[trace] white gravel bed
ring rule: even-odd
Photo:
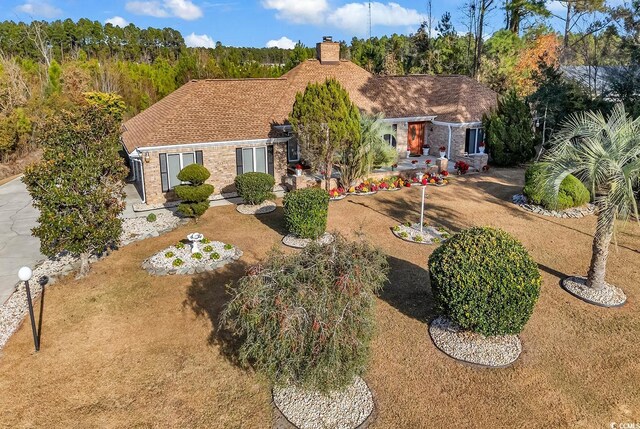
[[[347,196],[347,194],[344,194],[337,197],[330,197],[329,201],[339,201],[345,199]]]
[[[490,367],[503,367],[512,364],[520,356],[522,349],[521,343],[517,335],[510,335],[487,337],[480,334],[462,330],[443,315],[430,322],[429,333],[436,347],[452,358],[469,363]]]
[[[561,210],[548,210],[539,205],[529,203],[527,197],[522,194],[517,194],[512,197],[512,202],[518,205],[528,211],[545,216],[561,218],[580,218],[595,214],[596,208],[594,204],[589,203],[583,206]]]
[[[278,388],[273,388],[273,397],[274,403],[287,420],[300,429],[354,429],[364,423],[374,410],[374,405],[372,393],[362,378],[355,376],[353,384],[342,391],[333,392],[327,395],[294,387]]]
[[[563,288],[573,295],[589,303],[600,306],[607,307],[616,307],[621,306],[625,303],[627,298],[624,292],[619,288],[613,285],[606,283],[604,288],[598,290],[586,286],[587,280],[585,277],[577,277],[569,277],[563,280],[562,283]]]
[[[153,222],[147,221],[146,217],[128,218],[123,220],[123,233],[121,237],[121,245],[126,245],[131,243],[137,241],[152,237],[156,237],[163,233],[173,230],[179,226],[188,222],[187,219],[181,218],[170,212],[165,211],[154,213],[157,219]]]
[[[121,238],[121,246],[152,237],[156,237],[175,228],[188,221],[169,212],[163,211],[155,213],[156,221],[150,222],[144,217],[123,219],[123,232]],[[54,284],[56,280],[69,274],[79,269],[80,263],[79,258],[66,254],[62,254],[44,260],[37,264],[33,271],[33,276],[30,285],[32,300],[36,301],[42,290],[42,285],[49,285]],[[0,307],[0,351],[20,324],[28,311],[24,283],[18,282],[16,274],[16,291]],[[100,258],[92,256],[89,262],[94,262]]]
[[[371,191],[369,192],[357,192],[349,193],[349,195],[364,196],[374,195],[379,191]]]
[[[300,249],[304,248],[310,244],[314,240],[308,239],[299,238],[292,234],[288,234],[283,238],[282,242],[287,246]],[[315,241],[321,244],[328,244],[332,243],[336,237],[326,232]]]
[[[212,241],[207,243],[200,243],[198,246],[201,251],[194,254],[191,253],[191,244],[187,243],[177,244],[164,249],[142,262],[143,268],[153,275],[190,275],[207,271],[212,271],[240,258],[243,254],[237,247],[217,241]]]
[[[420,230],[420,223],[414,223],[409,226],[405,224],[398,225],[392,228],[392,231],[395,236],[403,240],[419,244],[438,244],[448,239],[451,234],[443,227],[438,228],[431,226],[424,226],[422,233]]]
[[[243,204],[237,205],[236,209],[239,213],[249,215],[263,214],[270,213],[276,210],[277,204],[273,201],[267,200],[262,203],[257,205]]]

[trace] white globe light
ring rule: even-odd
[[[27,281],[31,279],[32,275],[32,270],[28,267],[21,267],[18,273],[18,276],[21,281]]]

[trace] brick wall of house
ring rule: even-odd
[[[408,126],[406,122],[401,122],[396,124],[397,125],[396,138],[396,147],[400,158],[407,158],[406,152],[408,147]]]
[[[184,153],[202,150],[203,154],[203,165],[210,171],[211,176],[206,182],[213,185],[215,189],[214,194],[229,193],[236,192],[233,185],[236,174],[236,157],[235,152],[236,146],[206,146],[181,149],[177,145],[175,150],[167,150],[150,152],[150,161],[144,163],[144,175],[146,198],[146,204],[161,204],[175,199],[174,192],[162,193],[159,158],[159,153]],[[287,173],[287,160],[286,143],[274,143],[274,174],[277,185],[283,184]],[[244,145],[241,147],[265,146],[263,143],[255,145]]]
[[[442,146],[448,147],[449,132],[449,128],[446,126],[430,124],[428,122],[427,127],[427,141],[430,146],[430,155],[435,156],[439,156],[439,147]],[[466,127],[451,127],[451,148],[450,159],[455,160],[463,156],[465,151]]]

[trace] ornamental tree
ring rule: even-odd
[[[206,168],[199,164],[190,164],[182,169],[178,174],[177,178],[183,182],[188,182],[187,184],[179,185],[174,188],[176,195],[183,201],[178,207],[178,211],[184,216],[193,218],[197,221],[198,218],[204,214],[209,207],[209,198],[214,191],[214,186],[204,182],[210,177],[210,173]]]
[[[334,162],[336,162],[342,149],[350,142],[356,142],[360,140],[360,116],[358,108],[351,101],[347,92],[337,80],[329,79],[322,83],[312,83],[308,85],[303,93],[298,93],[289,120],[300,142],[302,157],[316,169],[323,172],[327,193],[330,189],[330,180]]]
[[[42,254],[53,256],[64,251],[81,256],[80,278],[89,272],[89,255],[106,251],[109,247],[118,243],[122,230],[122,222],[119,216],[124,208],[123,180],[126,176],[126,167],[119,153],[118,124],[108,112],[96,106],[83,105],[72,111],[62,111],[43,128],[39,142],[43,149],[42,161],[28,167],[23,178],[35,206],[40,212],[37,226],[32,231],[40,240]]]

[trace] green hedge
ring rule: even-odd
[[[276,385],[297,385],[307,389],[325,392],[346,387],[353,381],[353,376],[364,374],[370,355],[370,345],[375,329],[375,295],[387,280],[388,264],[382,252],[363,242],[348,242],[339,234],[331,245],[311,244],[300,253],[286,255],[277,250],[260,264],[251,268],[246,276],[240,279],[237,288],[232,288],[232,298],[222,313],[222,326],[243,341],[239,351],[240,361],[253,367]]]
[[[520,333],[531,315],[539,294],[541,278],[536,264],[521,243],[504,231],[497,229],[476,227],[461,232],[453,236],[433,252],[429,259],[429,266],[432,290],[438,304],[445,315],[463,328],[488,336]]]
[[[306,188],[287,193],[284,198],[283,202],[285,219],[289,233],[301,238],[316,239],[320,237],[326,230],[328,213],[329,197],[328,193],[324,190],[319,188]]]
[[[178,207],[178,212],[187,217],[197,218],[203,215],[209,207],[209,203],[208,199],[214,191],[214,186],[209,184],[204,183],[210,176],[209,171],[204,167],[198,164],[190,164],[178,173],[178,179],[184,182],[189,182],[189,184],[179,185],[174,188],[176,195],[183,201]]]
[[[256,205],[260,204],[269,199],[274,198],[273,189],[275,185],[275,178],[269,174],[257,172],[250,172],[236,176],[234,181],[237,192],[246,204]]]
[[[552,198],[544,193],[539,183],[542,172],[542,164],[533,164],[527,170],[525,174],[525,186],[523,192],[531,203],[540,205],[550,210],[562,210],[574,207],[582,206],[590,201],[590,193],[583,183],[573,175],[568,175],[561,184],[558,192],[557,199]]]

